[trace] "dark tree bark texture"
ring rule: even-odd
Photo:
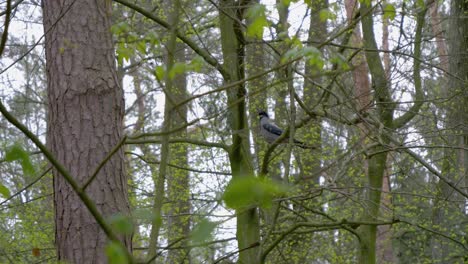
[[[43,9],[44,29],[46,33],[46,50],[48,86],[48,121],[47,140],[48,146],[56,157],[70,172],[81,186],[86,182],[98,165],[121,139],[123,132],[123,111],[124,107],[123,92],[119,84],[116,72],[114,51],[110,29],[110,1],[74,0],[43,0]],[[103,263],[107,261],[104,249],[108,240],[106,235],[96,222],[77,195],[56,170],[54,176],[54,191],[57,253],[58,259],[74,263]],[[121,149],[110,159],[87,188],[86,192],[95,203],[100,213],[107,217],[117,213],[129,214],[129,207],[123,150]],[[131,236],[121,237],[127,248],[131,250]]]

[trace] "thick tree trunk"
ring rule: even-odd
[[[106,1],[92,1],[88,0],[66,1],[44,0],[43,5],[44,30],[46,33],[46,50],[48,85],[48,122],[47,141],[49,147],[57,158],[72,174],[78,183],[84,184],[97,166],[121,139],[123,132],[123,112],[124,106],[123,93],[117,78],[113,46],[109,20],[110,8]],[[106,258],[104,248],[109,240],[76,194],[57,171],[54,171],[54,191],[57,253],[58,259],[74,263],[106,263]],[[106,217],[118,213],[129,214],[129,205],[127,193],[127,179],[125,174],[123,149],[121,149],[110,159],[87,188],[86,192],[95,203],[99,211]],[[127,248],[131,250],[131,236],[121,237]]]

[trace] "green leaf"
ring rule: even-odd
[[[286,193],[287,189],[285,186],[267,179],[261,179],[254,177],[239,177],[232,180],[227,187],[223,195],[223,199],[227,206],[233,209],[239,209],[257,205],[268,208],[272,205],[273,199]]]
[[[308,63],[313,66],[315,66],[319,69],[322,69],[325,63],[323,61],[321,52],[316,48],[312,46],[307,46],[302,49],[302,56],[303,56],[308,59]]]
[[[284,6],[287,7],[290,5],[291,1],[292,0],[283,0],[281,1]]]
[[[3,197],[8,198],[11,196],[10,190],[4,185],[1,182],[0,184],[0,193]]]
[[[386,4],[383,9],[383,17],[390,20],[394,20],[396,15],[396,10],[394,5],[392,4]]]
[[[111,32],[116,35],[119,35],[123,33],[129,32],[131,30],[130,25],[126,22],[120,22],[111,26]]]
[[[212,239],[212,234],[217,225],[217,224],[206,219],[202,219],[193,229],[190,236],[192,241],[192,243],[200,243],[208,241]]]
[[[371,5],[371,0],[360,0],[358,1],[362,4],[366,4],[364,5],[369,6]]]
[[[110,217],[109,222],[112,228],[117,232],[121,234],[124,234],[129,235],[133,233],[134,228],[133,223],[130,217],[119,213]]]
[[[146,51],[146,40],[141,40],[143,41],[138,41],[136,45],[136,49],[141,53],[144,54],[148,53]]]
[[[263,36],[263,31],[265,26],[266,28],[269,24],[265,14],[266,10],[265,6],[261,4],[256,4],[252,6],[247,10],[246,17],[251,21],[247,28],[246,34],[251,37],[255,37],[261,39]]]
[[[328,9],[323,9],[319,11],[319,17],[320,21],[325,22],[323,21],[330,20],[335,20],[337,17],[336,13],[333,12]]]
[[[288,61],[292,60],[298,57],[299,57],[299,52],[297,48],[292,48],[294,49],[291,49],[286,52],[285,53],[281,59],[281,62],[284,63]]]
[[[132,212],[132,217],[135,219],[141,220],[145,222],[146,223],[150,223],[155,219],[155,215],[151,209],[143,208],[139,208],[141,209],[137,209]]]
[[[178,62],[173,65],[174,66],[170,69],[169,74],[169,78],[172,79],[177,75],[181,74],[186,72],[187,68],[187,64]]]
[[[202,57],[198,56],[197,56],[190,62],[189,67],[189,69],[192,71],[197,72],[201,72],[204,61]]]
[[[159,40],[160,38],[156,32],[152,31],[151,31],[146,34],[145,39],[150,45],[154,46],[159,44]]]
[[[5,155],[5,160],[9,162],[15,161],[19,161],[22,167],[23,173],[26,175],[33,175],[35,172],[34,168],[30,159],[29,155],[23,148],[21,144],[17,143],[16,143],[11,146],[11,147],[7,148]]]
[[[157,66],[155,69],[155,74],[158,79],[159,80],[163,80],[165,75],[165,70],[163,66]]]
[[[122,65],[124,59],[128,61],[130,58],[130,57],[134,55],[134,49],[129,48],[125,43],[119,43],[116,50],[117,58],[119,65]]]
[[[125,253],[126,249],[121,246],[117,243],[113,241],[112,241],[106,246],[105,251],[108,259],[108,263],[117,264],[125,264],[129,263],[129,259],[127,257]]]
[[[335,54],[332,58],[331,56],[330,62],[335,63],[339,66],[339,68],[346,71],[346,70],[350,70],[350,68],[351,68],[346,59],[347,58],[344,58],[342,54]]]

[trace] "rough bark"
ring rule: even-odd
[[[97,166],[120,140],[123,134],[123,112],[124,108],[123,93],[118,81],[109,19],[110,9],[108,2],[84,0],[72,1],[49,1],[43,1],[43,17],[46,36],[46,63],[48,82],[48,119],[47,142],[50,149],[57,158],[71,173],[79,184],[83,185]],[[106,263],[106,258],[104,248],[108,241],[107,237],[78,197],[58,172],[54,169],[54,192],[57,254],[58,259],[75,263]],[[118,213],[129,214],[129,207],[123,150],[121,148],[104,166],[87,188],[86,192],[95,203],[100,213],[107,217]],[[131,251],[131,235],[120,237],[127,247]]]

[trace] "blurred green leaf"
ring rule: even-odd
[[[158,80],[163,80],[165,75],[165,70],[163,66],[157,66],[155,69],[155,74]]]
[[[113,229],[117,231],[118,233],[123,234],[132,234],[134,229],[133,223],[131,218],[128,216],[119,213],[110,217],[109,222]]]
[[[120,66],[121,65],[123,64],[123,60],[127,60],[127,62],[130,58],[130,57],[134,55],[134,49],[130,48],[124,43],[119,43],[116,48],[117,60]]]
[[[0,193],[3,197],[8,198],[11,196],[10,190],[4,185],[1,182],[0,184]]]
[[[117,242],[112,241],[106,246],[105,251],[108,259],[108,263],[117,264],[125,264],[129,263],[129,259],[127,257],[125,253],[126,249],[121,247]]]
[[[202,57],[198,56],[195,56],[192,60],[189,65],[189,69],[195,72],[201,72],[204,61]]]
[[[279,197],[287,192],[288,188],[282,184],[276,183],[268,179],[261,179],[254,177],[240,177],[232,180],[227,187],[223,195],[223,199],[227,206],[233,209],[239,209],[255,205],[267,208],[271,206],[274,198]]]
[[[169,78],[172,79],[177,75],[184,73],[185,73],[187,69],[187,65],[184,63],[178,62],[173,65],[174,66],[170,69],[169,74]]]
[[[29,155],[23,148],[21,144],[17,143],[16,143],[11,146],[11,147],[7,148],[5,155],[5,160],[9,162],[15,161],[19,161],[22,167],[23,173],[26,175],[31,175],[35,173],[35,171],[32,163],[30,159]]]
[[[138,41],[136,45],[136,48],[140,53],[145,54],[146,54],[146,40],[140,40],[142,41]]]
[[[269,24],[265,14],[266,10],[265,6],[261,4],[255,4],[249,8],[246,14],[246,17],[251,21],[247,28],[247,32],[246,30],[247,35],[251,37],[255,37],[261,39],[263,36],[263,31],[265,26],[266,28]]]
[[[319,11],[319,18],[321,22],[328,20],[335,20],[337,17],[336,13],[333,12],[328,9],[323,9]]]
[[[129,32],[131,30],[130,26],[127,22],[121,21],[123,22],[120,22],[111,26],[111,32],[116,35],[119,35],[123,33]]]
[[[200,243],[208,241],[212,239],[212,234],[217,225],[217,224],[206,219],[202,219],[193,229],[190,236],[192,241],[192,243],[197,244],[195,243]]]
[[[346,59],[347,58],[344,58],[342,54],[336,54],[331,57],[330,62],[335,63],[339,66],[340,69],[345,70],[349,70],[351,68]]]
[[[383,17],[386,18],[391,19],[389,20],[394,20],[396,15],[396,10],[394,5],[392,4],[387,3],[384,7],[383,10]]]

